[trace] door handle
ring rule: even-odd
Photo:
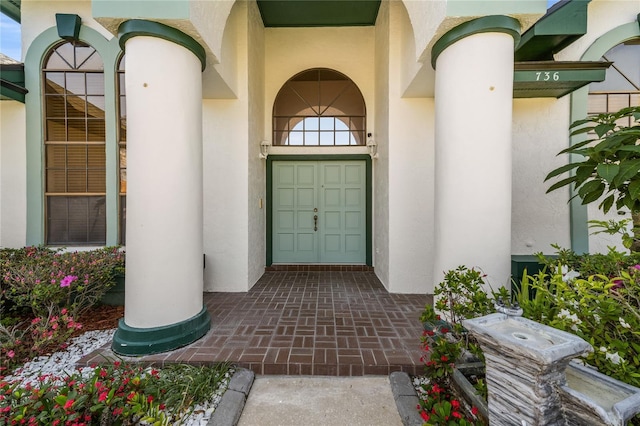
[[[318,215],[316,215],[318,214],[314,215],[314,231],[317,231],[317,225]]]

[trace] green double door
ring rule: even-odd
[[[273,192],[272,203],[273,263],[288,264],[304,263],[313,264],[364,264],[366,260],[366,166],[365,161],[274,161],[272,171]]]

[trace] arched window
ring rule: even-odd
[[[106,216],[105,212],[106,192],[105,169],[105,106],[103,60],[93,47],[78,41],[63,43],[53,47],[46,56],[42,70],[44,93],[44,121],[46,243],[55,245],[74,244],[106,244]]]
[[[117,103],[119,125],[118,130],[118,143],[119,153],[118,157],[119,169],[119,241],[123,246],[126,242],[126,198],[127,178],[126,169],[127,165],[126,160],[126,109],[125,70],[125,54],[120,59],[117,70],[117,81],[118,105]]]
[[[640,39],[631,39],[612,48],[603,55],[602,60],[614,63],[608,68],[605,81],[590,84],[589,92],[588,114],[615,112],[625,107],[640,106]]]
[[[366,112],[364,98],[355,83],[343,74],[330,69],[316,68],[299,73],[285,83],[276,97],[273,109],[273,144],[292,146],[349,146],[366,144]]]

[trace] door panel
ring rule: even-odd
[[[273,161],[273,263],[328,263],[365,264],[366,258],[366,166],[364,161],[301,161],[297,162]]]

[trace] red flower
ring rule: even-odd
[[[460,419],[462,418],[462,416],[459,412],[455,411],[453,413],[452,411],[452,416],[457,418]]]
[[[70,409],[75,401],[72,399],[68,399],[65,404],[63,408],[66,409]]]
[[[151,395],[150,394],[147,398],[147,402],[150,403],[153,401],[153,396]]]
[[[473,415],[477,415],[479,411],[477,407],[473,406],[475,407],[472,407],[471,412]]]
[[[442,355],[440,359],[442,360],[440,361],[446,362],[448,361],[448,357],[446,355]]]
[[[456,410],[458,410],[460,407],[460,402],[457,400],[452,400],[451,403],[452,407]]]
[[[430,417],[429,416],[425,411],[421,411],[420,414],[424,421],[429,421]]]
[[[98,400],[100,402],[102,402],[106,400],[108,395],[108,392],[105,391],[100,394]]]

